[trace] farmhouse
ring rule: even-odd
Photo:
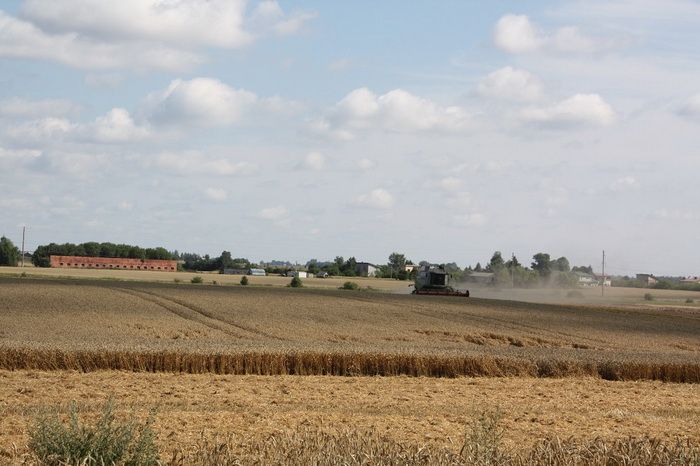
[[[308,277],[308,273],[305,271],[288,271],[286,275],[289,277],[306,278]]]
[[[594,275],[583,272],[574,272],[578,278],[578,285],[585,287],[597,287],[600,283],[596,276]]]
[[[700,277],[698,276],[689,276],[682,279],[681,278],[681,283],[689,284],[693,284],[695,283],[700,284]]]
[[[653,274],[636,274],[636,280],[640,282],[645,285],[652,285],[656,284],[658,280],[657,279]]]
[[[122,258],[89,257],[75,256],[64,256],[50,255],[50,266],[53,268],[73,268],[96,269],[116,269],[164,271],[173,272],[177,271],[177,261],[173,260],[158,260],[144,259]]]
[[[356,275],[364,277],[376,277],[377,267],[371,263],[363,262],[358,262],[356,265]]]

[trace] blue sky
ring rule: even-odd
[[[486,261],[493,251],[515,252],[523,263],[540,250],[582,265],[598,264],[601,250],[606,248],[612,273],[699,274],[700,255],[695,246],[700,219],[696,188],[700,164],[700,43],[700,3],[692,0],[639,0],[535,2],[308,2],[220,0],[3,1],[0,19],[0,232],[18,241],[21,225],[29,226],[29,246],[50,242],[113,241],[213,254],[226,250],[253,259],[332,259],[336,254],[380,263],[395,249],[416,260],[455,261],[462,266]]]

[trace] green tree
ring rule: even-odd
[[[501,251],[495,251],[488,265],[488,270],[495,273],[501,271],[505,267],[505,263],[503,259]]]
[[[474,268],[474,272],[482,272],[483,270],[481,265],[478,261],[476,265]]]
[[[552,269],[563,272],[569,272],[570,270],[570,265],[568,259],[565,257],[560,257],[554,261],[552,265]]]
[[[357,260],[353,257],[349,257],[341,267],[341,275],[348,276],[352,277],[356,276],[357,270]]]
[[[533,261],[531,265],[532,269],[538,273],[542,277],[548,277],[551,273],[551,266],[550,255],[546,253],[538,253],[533,256]]]
[[[389,255],[388,264],[390,271],[390,275],[393,277],[398,277],[400,271],[405,271],[406,259],[405,255],[395,252]]]
[[[521,265],[515,255],[513,255],[511,259],[505,263],[506,267],[509,269],[514,268],[521,267]]]
[[[307,262],[306,267],[307,271],[313,274],[317,274],[321,270],[319,266],[318,262],[316,259],[312,259]]]
[[[0,239],[0,266],[17,266],[18,261],[20,256],[20,252],[18,248],[13,244],[11,240],[3,236]]]
[[[590,274],[592,275],[593,274],[593,270],[591,265],[587,266],[575,266],[572,268],[572,272],[578,272]]]

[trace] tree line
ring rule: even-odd
[[[95,242],[88,242],[79,244],[67,243],[59,244],[53,243],[38,246],[32,256],[32,263],[38,267],[50,267],[50,255],[56,255],[90,257],[119,258],[172,260],[174,257],[168,250],[162,247],[150,248],[142,248],[138,246],[123,244],[116,244],[108,242],[101,243]]]

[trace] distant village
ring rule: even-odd
[[[436,265],[443,268],[455,281],[489,286],[529,288],[536,287],[630,287],[668,289],[700,290],[700,276],[678,277],[662,277],[647,273],[639,273],[634,276],[607,275],[594,271],[592,266],[571,266],[566,257],[552,258],[546,253],[535,254],[529,267],[521,264],[515,255],[505,260],[500,251],[495,252],[483,266],[479,263],[462,268],[455,263],[434,264],[427,261],[415,262],[396,252],[390,254],[386,263],[378,264],[340,256],[331,261],[310,260],[303,264],[277,260],[255,263],[243,258],[234,258],[227,250],[217,257],[172,251],[162,248],[145,248],[122,244],[89,242],[80,244],[64,243],[38,246],[33,253],[22,252],[5,236],[0,241],[0,265],[16,266],[22,262],[38,267],[158,271],[174,272],[181,271],[214,272],[225,274],[257,276],[268,275],[278,275],[301,278],[324,278],[333,276],[386,278],[401,280],[413,280],[419,267],[423,265]]]

